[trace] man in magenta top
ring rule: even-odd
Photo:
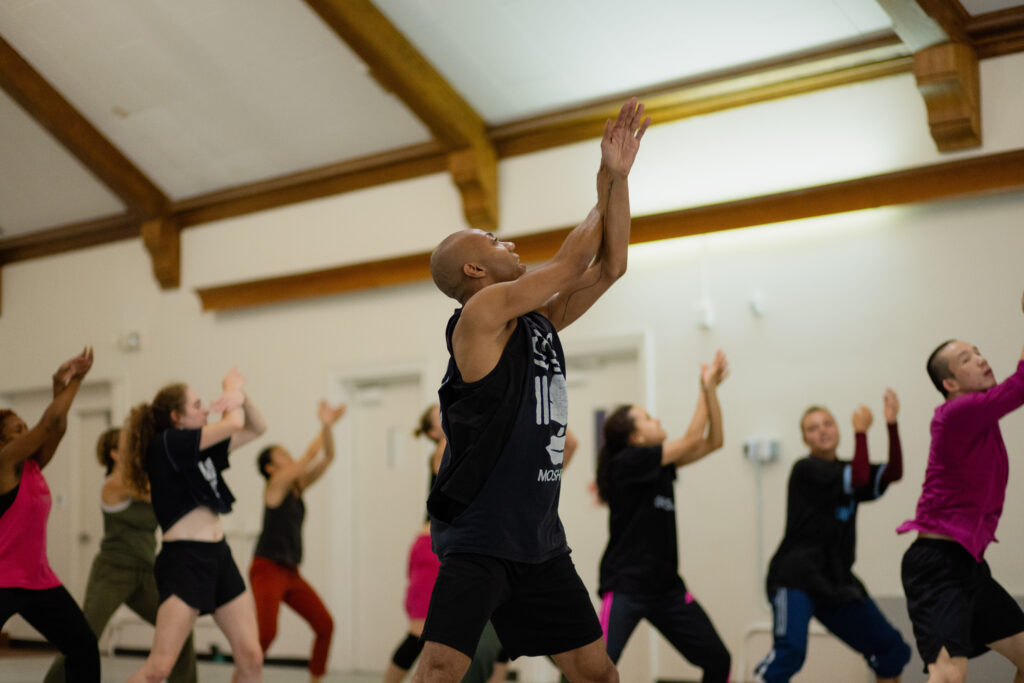
[[[1024,683],[1024,613],[1013,598],[996,582],[983,558],[986,547],[995,540],[995,532],[1003,507],[1008,476],[1008,457],[998,423],[1002,417],[1024,404],[1024,351],[1015,373],[998,385],[990,367],[977,348],[959,339],[942,343],[928,358],[927,369],[934,384],[947,400],[936,409],[931,425],[931,446],[923,487],[914,519],[902,523],[897,532],[918,531],[918,538],[905,553],[902,564],[902,579],[919,652],[926,665],[930,683],[966,681],[967,660],[991,648],[1011,660],[1018,669],[1013,683]]]

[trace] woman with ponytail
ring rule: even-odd
[[[100,664],[96,638],[82,612],[49,566],[46,554],[46,528],[51,505],[50,491],[41,471],[51,460],[65,432],[70,406],[93,362],[92,348],[86,348],[83,352],[62,364],[53,377],[53,399],[36,425],[31,428],[12,410],[0,410],[0,628],[14,614],[19,614],[60,651],[67,661],[66,681],[98,683],[100,679]]]
[[[423,647],[421,636],[434,583],[440,567],[439,561],[431,549],[429,517],[426,517],[409,551],[408,574],[409,581],[404,604],[406,613],[409,619],[407,633],[394,652],[383,679],[384,683],[398,683],[404,679],[418,657]],[[428,491],[433,487],[446,445],[446,438],[442,429],[439,405],[433,404],[421,414],[413,434],[417,437],[425,436],[432,442],[433,446],[429,460],[430,480]]]
[[[679,439],[669,440],[660,423],[639,406],[619,406],[603,424],[604,443],[598,455],[597,482],[599,496],[609,507],[609,540],[600,565],[601,622],[610,659],[617,662],[628,639],[641,618],[650,621],[688,661],[703,669],[703,683],[727,683],[732,659],[705,612],[688,591],[678,572],[678,560],[674,484],[677,468],[694,463],[723,445],[721,414],[716,389],[729,373],[725,356],[720,350],[710,366],[702,364],[699,400],[687,432]]]
[[[235,666],[235,680],[243,683],[262,680],[262,658],[254,605],[226,543],[219,515],[229,512],[235,499],[220,473],[229,466],[228,453],[263,434],[267,426],[243,390],[246,379],[234,368],[224,377],[222,395],[205,408],[193,388],[181,383],[161,388],[151,404],[141,404],[132,409],[122,441],[126,478],[133,489],[150,491],[154,511],[164,537],[154,568],[160,603],[157,613],[153,646],[144,666],[129,679],[130,683],[163,681],[168,675],[199,615],[210,613],[230,643]],[[209,412],[223,413],[219,421],[207,425]]]
[[[155,625],[159,600],[157,587],[153,572],[155,558],[157,522],[148,491],[140,492],[127,484],[119,443],[122,429],[110,428],[99,437],[96,447],[97,460],[107,473],[100,497],[104,532],[99,551],[93,561],[89,575],[82,610],[94,634],[99,638],[116,610],[124,604],[151,625]],[[197,679],[195,650],[190,634],[168,678],[169,683],[195,683]],[[45,683],[60,683],[65,680],[65,658],[59,655],[46,675]]]

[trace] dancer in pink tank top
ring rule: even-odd
[[[46,527],[51,505],[50,491],[41,471],[51,460],[66,429],[68,411],[82,381],[93,364],[91,347],[62,364],[53,377],[54,398],[36,425],[31,428],[12,410],[0,410],[0,628],[14,614],[19,614],[67,657],[67,681],[100,681],[100,669],[97,641],[82,612],[49,566],[46,554]]]

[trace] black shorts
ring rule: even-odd
[[[993,579],[986,561],[977,562],[971,554],[957,542],[939,539],[918,538],[907,550],[902,561],[902,580],[918,649],[926,668],[937,660],[940,651],[944,646],[951,657],[975,657],[987,651],[988,644],[1024,631],[1024,612],[1006,590]]]
[[[577,573],[568,552],[540,564],[527,564],[476,554],[453,554],[444,558],[432,593],[422,639],[444,644],[472,657],[485,624],[490,618],[508,657],[553,655],[578,648],[602,638],[602,631],[587,591]]]
[[[161,604],[173,594],[190,606],[199,610],[200,614],[208,614],[245,592],[245,583],[234,561],[227,543],[223,540],[215,542],[189,541],[172,541],[164,543],[156,559],[154,571]]]

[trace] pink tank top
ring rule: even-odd
[[[47,589],[62,584],[48,564],[46,553],[46,528],[51,505],[50,491],[35,459],[29,459],[25,461],[18,492],[12,505],[0,518],[0,587],[12,587],[32,589]]]

